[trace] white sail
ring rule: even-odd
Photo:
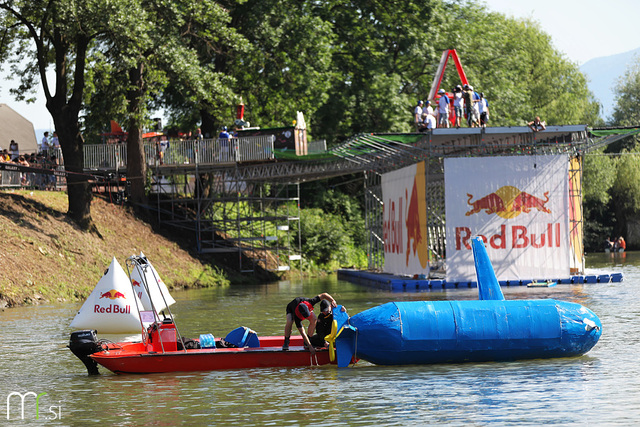
[[[175,303],[175,301],[170,294],[168,289],[153,266],[141,251],[140,258],[140,262],[135,264],[131,275],[132,285],[137,295],[141,300],[143,308],[150,311],[154,309],[158,313]],[[148,294],[145,288],[145,284],[147,285],[149,292]]]
[[[77,329],[95,329],[100,333],[122,333],[139,332],[141,328],[140,318],[138,310],[143,308],[138,297],[133,291],[127,275],[114,257],[109,267],[81,308],[71,323],[71,327]]]

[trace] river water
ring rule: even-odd
[[[593,254],[587,259],[588,273],[623,272],[624,282],[557,286],[553,288],[502,288],[507,299],[552,298],[577,302],[593,310],[603,322],[601,341],[585,356],[574,358],[497,363],[386,367],[360,362],[353,368],[338,369],[334,366],[143,375],[114,375],[102,368],[100,377],[88,377],[84,367],[66,347],[71,330],[68,326],[80,304],[61,304],[9,309],[0,312],[2,335],[0,342],[0,425],[113,425],[117,426],[232,425],[307,425],[311,424],[370,425],[634,425],[640,422],[639,334],[635,327],[640,325],[640,253],[628,253],[624,255]],[[175,292],[175,318],[183,336],[196,337],[202,332],[222,336],[239,325],[249,326],[260,335],[283,334],[285,305],[296,296],[311,296],[327,291],[354,313],[393,300],[477,299],[476,289],[399,293],[368,288],[331,278]],[[41,394],[37,414],[31,397],[27,397],[22,421],[18,397],[13,396],[8,422],[6,400],[12,392]]]

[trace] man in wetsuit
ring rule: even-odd
[[[316,325],[316,333],[310,337],[310,341],[313,346],[317,348],[325,347],[327,344],[324,338],[328,335],[330,335],[333,321],[333,316],[331,304],[327,300],[322,300],[320,305],[321,313],[316,317],[318,317]]]
[[[303,338],[305,345],[309,350],[311,354],[315,354],[315,350],[309,339],[309,335],[313,335],[316,327],[317,319],[313,311],[313,306],[322,300],[328,301],[331,307],[338,306],[332,296],[327,293],[323,293],[312,298],[297,297],[288,304],[286,308],[286,321],[283,350],[289,350],[289,343],[292,330],[292,326],[294,321],[300,334]],[[302,320],[309,320],[309,324],[308,336],[307,332],[302,324]]]

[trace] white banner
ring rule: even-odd
[[[385,246],[385,262],[384,271],[389,273],[414,275],[419,274],[427,275],[429,271],[427,234],[425,164],[422,162],[417,164],[382,175],[382,192],[384,204],[383,227]]]
[[[472,236],[481,235],[485,241],[488,253],[499,280],[528,279],[539,279],[569,277],[570,255],[568,172],[569,159],[564,155],[546,155],[485,158],[457,158],[445,159],[445,181],[447,248],[446,256],[448,281],[467,281],[476,279],[470,241]]]

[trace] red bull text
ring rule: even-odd
[[[106,307],[103,307],[97,304],[94,307],[94,313],[106,313],[123,314],[127,314],[131,313],[131,309],[130,305],[122,306],[115,304],[111,304]]]
[[[403,253],[403,229],[402,225],[403,199],[401,196],[398,200],[398,211],[396,216],[396,203],[390,199],[388,203],[385,203],[385,216],[388,215],[383,222],[384,250],[388,253],[395,253],[399,254]],[[386,209],[387,205],[391,208]]]
[[[561,223],[547,223],[546,232],[540,233],[530,233],[526,226],[522,225],[514,225],[509,227],[509,233],[507,233],[507,225],[501,225],[498,233],[489,236],[479,235],[487,245],[494,249],[522,249],[530,247],[539,249],[547,247],[550,248],[560,248],[561,238]],[[470,240],[472,236],[470,227],[455,227],[455,242],[456,250],[466,249],[471,250]]]

